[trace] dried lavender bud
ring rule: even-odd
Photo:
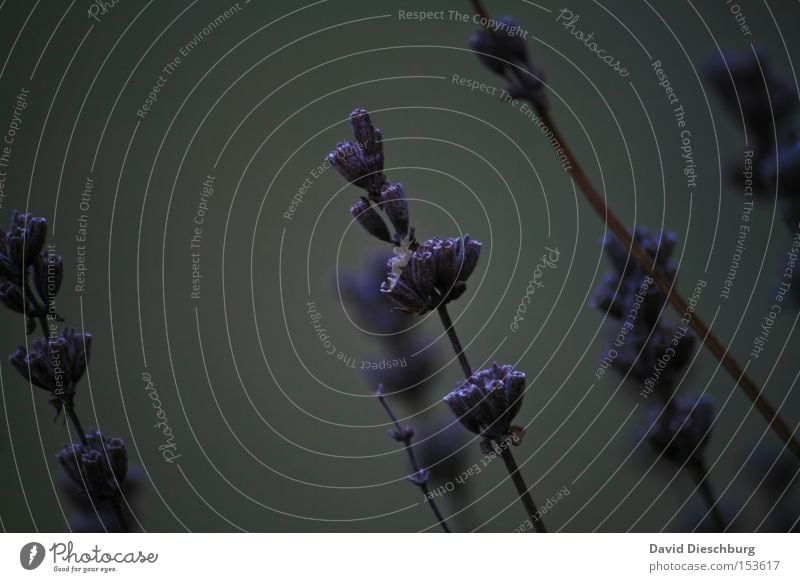
[[[508,90],[511,97],[529,99],[540,105],[544,105],[544,97],[542,93],[544,74],[532,65],[529,58],[525,42],[520,35],[515,33],[520,30],[519,25],[509,17],[503,17],[497,21],[497,26],[491,30],[481,28],[472,35],[469,42],[470,46],[476,53],[481,63],[494,73],[507,79],[510,84]]]
[[[33,264],[34,270],[34,281],[37,293],[45,302],[50,298],[58,294],[63,280],[63,257],[54,254],[46,253],[38,257]]]
[[[521,408],[526,378],[524,373],[516,370],[510,365],[499,366],[495,364],[490,368],[474,373],[472,377],[458,384],[454,390],[443,398],[454,414],[465,427],[472,432],[488,439],[501,440],[511,435],[519,435],[521,431],[511,426],[511,422]],[[513,444],[519,444],[520,438],[516,436]]]
[[[798,102],[792,85],[774,71],[768,58],[764,55],[749,48],[739,51],[727,50],[710,58],[704,69],[705,76],[713,86],[728,109],[737,119],[742,116],[748,129],[761,144],[768,145],[774,135],[773,122],[780,128],[780,122],[797,109]]]
[[[644,295],[649,304],[648,313],[657,315],[665,299],[655,284],[647,282],[650,278],[630,253],[630,249],[626,248],[614,236],[608,236],[604,242],[604,250],[607,258],[613,269],[612,273],[606,276],[600,286],[596,289],[591,302],[592,307],[604,311],[608,311],[611,316],[622,320],[627,314],[627,309],[635,299],[640,289],[644,289]],[[645,227],[637,227],[632,233],[633,237],[649,255],[655,259],[656,266],[672,281],[675,277],[677,270],[676,263],[670,259],[678,240],[675,234],[668,231],[652,233]]]
[[[681,464],[691,459],[700,459],[709,438],[714,418],[714,408],[713,401],[708,395],[694,398],[676,398],[665,408],[660,407],[652,409],[649,413],[644,435],[650,444],[659,454],[663,453],[666,457]]]
[[[66,474],[77,487],[91,496],[100,499],[114,498],[120,494],[120,487],[125,478],[128,468],[128,458],[124,442],[120,437],[104,437],[96,429],[90,429],[87,435],[87,444],[75,443],[67,445],[58,453],[57,458]]]
[[[466,282],[476,266],[480,253],[481,244],[466,235],[462,238],[431,239],[411,250],[403,247],[395,247],[395,257],[389,260],[390,271],[387,279],[380,289],[406,312],[419,315],[435,309],[460,297],[466,289]]]
[[[386,179],[383,173],[384,161],[382,141],[380,130],[374,128],[367,112],[363,109],[357,109],[351,113],[350,120],[356,140],[352,141],[340,142],[335,150],[329,154],[326,159],[347,181],[368,192],[370,199],[374,202],[378,202],[381,190],[386,183]]]
[[[39,339],[32,342],[30,353],[21,345],[10,358],[13,366],[25,379],[29,378],[34,385],[49,392],[52,397],[50,401],[59,414],[64,406],[72,406],[76,386],[84,374],[89,358],[92,337],[90,333],[77,333],[74,329],[64,328],[59,337],[48,339]]]
[[[621,373],[627,374],[633,379],[645,384],[645,388],[665,390],[671,388],[685,367],[690,361],[696,345],[696,337],[684,329],[677,326],[666,326],[650,323],[645,318],[631,326],[624,345],[613,348],[609,345],[609,351],[616,348],[617,356],[611,364]]]
[[[497,30],[478,29],[470,38],[469,43],[470,47],[476,52],[479,59],[484,65],[495,73],[502,76],[511,64],[526,65],[530,62],[524,40],[516,34],[509,34],[509,31],[517,31],[519,27],[514,20],[509,17],[499,18]]]
[[[409,233],[409,213],[408,204],[402,184],[397,183],[385,185],[381,192],[380,205],[392,224],[396,232],[396,238],[399,240],[406,238]]]
[[[46,240],[47,230],[47,224],[46,219],[14,211],[8,233],[0,229],[0,280],[7,280],[19,286],[23,285],[23,278],[28,266],[39,256]]]
[[[358,201],[351,207],[350,212],[358,224],[364,228],[368,233],[382,241],[391,243],[393,241],[387,225],[368,200],[361,196]]]
[[[350,116],[350,121],[354,136],[361,147],[367,166],[375,172],[382,173],[384,166],[384,156],[382,140],[382,135],[380,129],[375,128],[367,111],[362,107],[353,111]]]
[[[7,280],[0,280],[0,300],[11,310],[18,313],[26,313],[25,304],[22,291],[19,286],[16,285]]]
[[[11,225],[7,237],[7,245],[10,250],[10,259],[21,274],[40,254],[45,244],[47,233],[47,220],[40,217],[35,217],[31,214],[13,211]]]

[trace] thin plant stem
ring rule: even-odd
[[[692,476],[697,483],[699,492],[708,506],[709,511],[716,526],[720,532],[725,532],[728,526],[727,522],[721,511],[717,498],[710,483],[707,466],[701,458],[697,460],[690,460],[687,466]]]
[[[660,290],[678,312],[682,315],[688,311],[688,303],[673,286],[671,282],[654,263],[653,259],[630,234],[627,229],[610,208],[588,178],[580,164],[566,143],[547,107],[535,100],[531,100],[543,124],[551,130],[554,139],[561,147],[571,175],[589,202],[605,222],[608,228],[630,252],[636,262],[654,279]],[[702,342],[725,368],[768,422],[770,427],[781,439],[794,455],[800,459],[800,440],[795,436],[796,430],[792,430],[771,402],[766,399],[761,390],[744,369],[729,353],[728,347],[711,332],[705,321],[694,311],[689,323]],[[480,0],[470,0],[476,11],[484,17],[489,17]],[[518,69],[512,68],[517,76],[522,74]]]
[[[610,230],[631,253],[636,262],[653,278],[660,290],[678,312],[682,315],[688,311],[689,306],[687,302],[672,285],[668,278],[655,265],[652,258],[630,234],[589,181],[580,165],[566,145],[547,110],[540,107],[539,114],[543,121],[550,129],[563,148],[567,160],[572,166],[570,171],[588,200],[600,216],[604,218]],[[695,311],[689,323],[703,343],[730,374],[785,444],[800,459],[800,441],[794,436],[795,432],[779,414],[773,404],[766,399],[761,390],[738,362],[730,354],[728,349],[709,328],[702,318]]]
[[[443,302],[437,309],[443,325],[448,335],[450,341],[464,373],[468,380],[472,375],[472,369],[458,337],[446,306]]]
[[[120,531],[124,533],[129,533],[130,531],[121,505],[118,499],[112,499],[110,501],[113,508],[116,519],[120,528]]]
[[[76,431],[82,444],[85,446],[89,444],[88,443],[85,432],[73,405],[64,403],[64,408],[69,419]]]
[[[409,480],[414,484],[418,486],[423,493],[440,526],[445,533],[452,533],[446,521],[432,497],[429,493],[429,489],[427,483],[427,472],[420,467],[413,449],[412,440],[413,433],[408,430],[402,428],[397,418],[386,401],[382,385],[378,387],[377,395],[378,399],[384,408],[391,420],[394,426],[399,439],[404,445],[410,461],[414,473]]]
[[[502,443],[497,441],[498,448],[500,448],[502,457],[514,484],[531,523],[538,533],[547,533],[547,530],[542,520],[542,517],[534,502],[527,486],[520,472],[513,455],[507,443]]]

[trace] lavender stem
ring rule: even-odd
[[[635,261],[654,279],[660,290],[681,316],[687,312],[689,305],[660,269],[656,268],[651,257],[631,235],[626,228],[593,185],[561,134],[547,107],[531,99],[533,104],[544,126],[549,128],[555,141],[560,144],[565,158],[569,164],[569,172],[589,202],[604,221],[607,227],[630,252]],[[771,402],[766,399],[763,392],[740,364],[730,355],[728,347],[712,333],[707,325],[695,311],[689,324],[705,345],[729,373],[767,421],[770,427],[781,439],[796,457],[800,458],[800,440]],[[480,0],[471,0],[473,6],[479,14],[489,17]],[[520,71],[514,70],[515,75],[521,75]]]
[[[413,434],[409,431],[402,428],[393,412],[386,401],[381,385],[378,389],[377,394],[378,399],[384,408],[391,420],[396,430],[396,434],[402,438],[398,439],[403,443],[408,454],[411,465],[414,472],[412,483],[416,484],[422,491],[436,518],[445,533],[451,533],[444,517],[435,502],[429,494],[429,489],[423,471],[420,467],[413,449],[411,441]]]
[[[497,441],[497,444],[501,451],[501,455],[519,495],[519,499],[523,504],[528,515],[530,522],[538,533],[547,533],[547,530],[542,520],[542,517],[534,502],[527,486],[520,472],[512,453],[507,444]]]
[[[720,509],[718,501],[709,480],[708,470],[703,460],[691,460],[687,467],[692,476],[697,483],[699,491],[708,506],[709,510],[717,528],[721,532],[726,532],[728,525]]]
[[[443,302],[437,309],[443,325],[446,331],[466,378],[469,379],[472,375],[472,369],[458,337],[446,306]]]

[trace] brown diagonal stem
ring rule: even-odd
[[[630,252],[636,262],[654,279],[660,290],[678,312],[682,315],[687,311],[688,303],[672,285],[670,281],[655,265],[653,259],[632,236],[610,208],[591,182],[559,131],[547,107],[535,99],[530,99],[545,126],[549,128],[555,140],[560,144],[567,162],[568,170],[588,201],[605,222],[609,229]],[[789,450],[800,460],[800,442],[795,435],[796,429],[792,429],[769,400],[763,395],[762,391],[745,370],[729,353],[728,349],[695,311],[689,323],[703,343],[736,381],[738,385],[768,422],[769,426],[781,439]],[[488,14],[480,0],[470,0],[473,7],[478,14],[487,19]],[[524,73],[512,65],[513,73],[518,76]]]

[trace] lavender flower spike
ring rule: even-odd
[[[79,489],[84,491],[91,496],[98,499],[112,499],[120,495],[120,487],[127,473],[128,467],[128,458],[124,441],[117,437],[105,437],[95,429],[91,429],[87,434],[87,444],[75,443],[67,445],[58,453],[57,458],[69,478]]]
[[[468,379],[458,384],[454,390],[444,397],[452,412],[467,429],[476,434],[491,440],[503,440],[511,435],[513,444],[518,445],[524,433],[523,429],[511,425],[512,421],[521,408],[525,387],[526,378],[524,373],[516,370],[510,365],[499,366],[495,363],[492,367],[475,373]]]
[[[383,173],[384,159],[381,131],[374,127],[368,114],[365,109],[355,109],[350,116],[351,124],[356,141],[340,142],[334,151],[325,158],[347,181],[367,191],[372,202],[379,202],[380,193],[387,180]]]
[[[481,244],[466,235],[462,238],[431,239],[417,246],[413,251],[400,246],[395,247],[395,256],[388,263],[391,269],[386,280],[380,289],[406,312],[419,315],[435,309],[442,305],[459,298],[466,290],[466,282],[474,270],[480,255]]]
[[[350,211],[356,222],[370,234],[376,238],[384,242],[393,242],[388,228],[384,221],[368,200],[364,197],[360,197],[358,201],[351,207]]]
[[[47,339],[39,339],[32,342],[30,353],[21,345],[10,358],[13,366],[25,379],[29,379],[34,385],[49,392],[52,396],[50,401],[59,415],[64,406],[72,407],[77,384],[84,374],[89,358],[92,337],[90,333],[79,333],[71,328],[64,328],[58,337]]]

